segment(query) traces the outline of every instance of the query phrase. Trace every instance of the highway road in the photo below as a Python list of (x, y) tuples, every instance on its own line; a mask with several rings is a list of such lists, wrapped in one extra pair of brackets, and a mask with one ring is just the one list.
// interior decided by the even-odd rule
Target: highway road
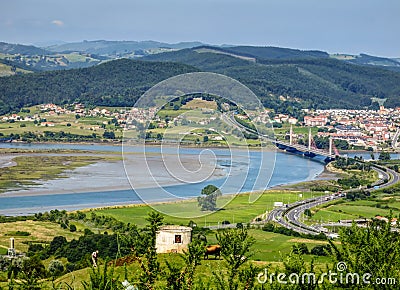
[[(324, 226), (320, 225), (307, 225), (300, 221), (305, 210), (313, 208), (325, 203), (345, 197), (343, 195), (329, 195), (313, 198), (290, 204), (286, 206), (274, 209), (269, 214), (265, 222), (273, 221), (287, 228), (291, 229), (300, 233), (316, 235), (323, 233), (329, 236), (334, 236), (334, 233), (329, 232)], [(399, 182), (399, 175), (391, 169), (386, 168), (386, 171), (373, 166), (373, 170), (377, 171), (381, 177), (374, 185), (380, 188), (391, 186)], [(357, 190), (357, 188), (343, 192), (345, 193)], [(370, 191), (376, 190), (375, 188), (365, 189), (365, 190)], [(331, 224), (337, 227), (340, 223)]]
[[(315, 235), (322, 233), (332, 237), (337, 236), (337, 235), (328, 231), (323, 225), (307, 225), (300, 221), (301, 218), (305, 210), (313, 208), (325, 203), (338, 199), (343, 198), (345, 193), (358, 190), (360, 189), (350, 189), (341, 194), (327, 195), (296, 202), (272, 210), (263, 222), (275, 222), (285, 227), (300, 233)], [(371, 189), (364, 187), (363, 189), (370, 192), (375, 190), (394, 185), (400, 181), (399, 174), (388, 168), (381, 166), (372, 166), (372, 169), (376, 171), (381, 178), (373, 184)], [(240, 124), (235, 120), (233, 115), (222, 114), (222, 120), (229, 124), (237, 127), (241, 130), (245, 130), (251, 133), (256, 134), (274, 143), (292, 147), (302, 151), (308, 151), (307, 147), (299, 145), (290, 145), (289, 143), (273, 140), (268, 136), (262, 135)], [(314, 150), (312, 152), (322, 155), (334, 158), (336, 156), (332, 156), (321, 150)], [(400, 128), (396, 134), (396, 135), (400, 134)]]

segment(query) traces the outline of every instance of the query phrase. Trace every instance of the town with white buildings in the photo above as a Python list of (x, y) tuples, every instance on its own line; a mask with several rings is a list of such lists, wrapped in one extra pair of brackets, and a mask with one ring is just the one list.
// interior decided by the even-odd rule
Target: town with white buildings
[[(351, 145), (361, 148), (377, 150), (389, 147), (396, 147), (398, 138), (400, 134), (400, 108), (386, 108), (382, 105), (379, 110), (351, 110), (341, 109), (319, 110), (314, 111), (304, 110), (305, 115), (303, 121), (286, 114), (273, 114), (272, 119), (269, 109), (255, 115), (250, 114), (251, 119), (255, 122), (265, 123), (277, 123), (295, 126), (317, 127), (324, 129), (318, 130), (318, 135), (322, 137), (330, 137), (337, 139), (345, 140)], [(86, 108), (85, 105), (79, 103), (70, 105), (61, 106), (49, 103), (41, 105), (36, 113), (31, 115), (27, 114), (11, 114), (1, 117), (2, 122), (34, 122), (39, 126), (53, 127), (55, 125), (51, 120), (51, 116), (57, 116), (65, 114), (74, 114), (76, 118), (87, 117), (105, 117), (113, 120), (114, 123), (124, 130), (135, 128), (137, 124), (143, 124), (150, 119), (159, 128), (165, 128), (172, 122), (176, 124), (181, 123), (184, 118), (180, 115), (168, 121), (162, 119), (157, 115), (158, 109), (154, 107), (146, 109), (135, 108), (131, 109), (114, 108)], [(204, 116), (204, 119), (198, 119), (197, 124), (203, 125), (210, 121), (210, 116)], [(218, 115), (213, 115), (212, 118), (218, 118)], [(237, 117), (247, 118), (247, 116), (239, 116)]]

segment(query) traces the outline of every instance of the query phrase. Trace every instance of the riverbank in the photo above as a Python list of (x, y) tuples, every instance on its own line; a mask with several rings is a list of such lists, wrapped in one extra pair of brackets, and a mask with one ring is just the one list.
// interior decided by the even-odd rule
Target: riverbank
[[(221, 189), (224, 194), (252, 191), (317, 179), (318, 175), (323, 172), (323, 163), (312, 160), (296, 155), (279, 152), (263, 152), (259, 150), (227, 149), (182, 148), (178, 151), (174, 148), (165, 148), (163, 157), (160, 147), (149, 147), (148, 161), (139, 158), (142, 149), (132, 146), (123, 151), (128, 160), (119, 160), (95, 162), (72, 170), (67, 170), (62, 178), (47, 180), (41, 185), (35, 184), (28, 189), (10, 192), (0, 195), (0, 213), (23, 214), (44, 211), (57, 208), (70, 210), (108, 205), (138, 203), (192, 198), (198, 195), (203, 187), (209, 184), (213, 184)], [(54, 149), (42, 144), (32, 145), (29, 150), (46, 148), (46, 152), (53, 149), (70, 150), (66, 155), (87, 155), (89, 147), (96, 159), (105, 154), (115, 158), (119, 157), (115, 153), (116, 146), (69, 145), (63, 144)], [(131, 174), (129, 181), (124, 170), (128, 167)], [(53, 156), (57, 154), (52, 151), (43, 155)], [(199, 169), (203, 170), (201, 175), (197, 174)], [(153, 170), (150, 176), (148, 167)], [(269, 174), (273, 175), (270, 181)], [(135, 190), (133, 192), (131, 182)]]
[[(20, 188), (2, 193), (1, 196), (13, 197), (66, 194), (78, 192), (84, 193), (95, 192), (111, 192), (116, 191), (137, 189), (150, 188), (155, 186), (155, 179), (158, 185), (163, 187), (177, 185), (182, 182), (178, 179), (171, 177), (171, 173), (180, 174), (180, 178), (185, 178), (190, 180), (190, 176), (200, 168), (205, 173), (203, 177), (212, 180), (225, 177), (226, 174), (222, 167), (215, 167), (213, 161), (206, 159), (200, 160), (197, 155), (191, 155), (187, 154), (180, 156), (179, 162), (175, 162), (174, 155), (170, 155), (166, 154), (161, 156), (154, 153), (149, 157), (145, 159), (143, 155), (136, 153), (129, 154), (124, 158), (111, 155), (112, 156), (96, 153), (90, 160), (90, 164), (71, 164), (67, 167), (53, 175), (46, 174), (46, 179), (42, 179), (39, 175), (34, 184), (30, 183)], [(22, 155), (13, 155), (11, 159), (3, 158), (6, 160), (12, 160), (18, 157), (21, 163), (24, 159), (34, 158), (36, 154), (30, 153)], [(54, 161), (60, 162), (64, 159), (69, 159), (64, 155), (58, 156), (50, 156), (46, 159), (58, 159)], [(152, 176), (148, 176), (148, 172), (145, 167), (152, 168)], [(14, 182), (20, 182), (28, 178), (24, 177), (19, 177)], [(83, 154), (79, 154), (75, 151), (74, 155), (80, 155), (83, 159)], [(31, 166), (37, 167), (39, 164), (32, 163)], [(28, 162), (24, 162), (25, 166), (30, 164), (28, 159)], [(126, 172), (132, 175), (128, 178)], [(167, 169), (164, 164), (169, 164)], [(49, 171), (51, 168), (45, 168)], [(197, 175), (201, 174), (197, 171)], [(18, 161), (15, 166), (18, 166)]]

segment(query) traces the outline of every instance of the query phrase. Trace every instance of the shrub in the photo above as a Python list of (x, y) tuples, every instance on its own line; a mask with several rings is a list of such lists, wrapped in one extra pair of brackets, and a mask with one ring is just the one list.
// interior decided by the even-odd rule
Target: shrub
[(312, 248), (310, 253), (313, 255), (322, 256), (326, 256), (331, 253), (331, 247), (328, 245), (318, 245), (313, 248)]
[(75, 225), (74, 224), (70, 224), (69, 228), (70, 230), (70, 232), (75, 232), (77, 229)]
[(48, 273), (49, 271), (50, 275), (54, 277), (62, 275), (64, 271), (64, 266), (62, 262), (58, 260), (52, 260), (49, 264), (48, 269)]

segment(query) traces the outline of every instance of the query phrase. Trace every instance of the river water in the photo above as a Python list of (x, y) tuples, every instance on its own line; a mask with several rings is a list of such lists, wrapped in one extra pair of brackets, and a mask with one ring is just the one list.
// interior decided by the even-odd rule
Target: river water
[[(0, 197), (0, 215), (23, 215), (47, 211), (55, 208), (60, 209), (72, 210), (116, 205), (184, 199), (198, 196), (203, 187), (210, 184), (220, 187), (223, 194), (228, 194), (266, 189), (274, 186), (312, 180), (316, 178), (324, 169), (324, 163), (317, 159), (311, 160), (300, 156), (281, 152), (262, 152), (257, 150), (249, 151), (241, 149), (210, 149), (205, 150), (215, 157), (217, 167), (224, 172), (224, 176), (217, 176), (197, 182), (182, 182), (177, 184), (155, 187), (143, 187), (120, 190), (102, 190), (97, 187), (95, 191), (87, 192), (80, 191), (75, 184), (79, 184), (76, 179), (70, 178), (47, 182), (43, 185), (54, 193), (48, 194), (24, 195), (23, 196), (4, 194)], [(34, 144), (2, 143), (0, 148), (49, 149), (71, 149), (77, 152), (84, 150), (111, 152), (121, 152), (121, 146), (81, 144)], [(105, 176), (99, 176), (91, 182), (107, 185), (108, 179), (111, 184), (127, 182), (125, 170), (122, 165), (118, 168), (110, 166), (108, 172), (104, 172)], [(170, 157), (175, 154), (195, 157), (204, 154), (204, 149), (194, 148), (180, 148), (177, 153), (172, 149), (166, 150)], [(135, 153), (141, 153), (143, 149), (138, 146), (124, 146), (123, 151), (129, 153), (135, 158)], [(160, 154), (160, 147), (147, 147), (145, 152)], [(90, 165), (85, 169), (79, 168), (74, 171), (85, 170), (95, 165)], [(62, 187), (62, 195), (58, 190)]]

